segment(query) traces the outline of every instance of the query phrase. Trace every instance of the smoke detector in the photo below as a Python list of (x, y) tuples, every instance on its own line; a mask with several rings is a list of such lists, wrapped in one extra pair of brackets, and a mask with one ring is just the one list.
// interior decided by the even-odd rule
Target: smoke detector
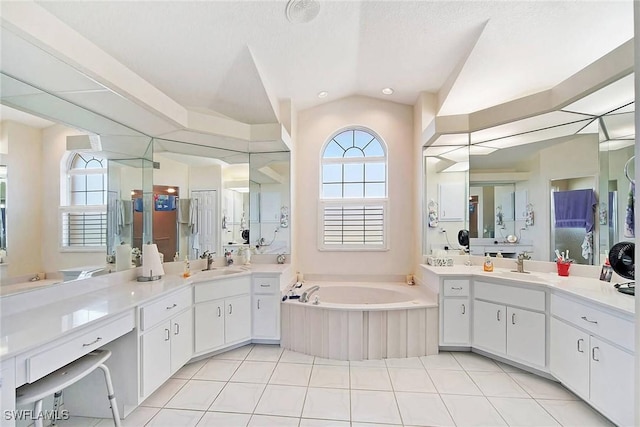
[(318, 0), (289, 0), (286, 7), (286, 16), (289, 21), (295, 24), (307, 23), (316, 18), (320, 10), (320, 4)]

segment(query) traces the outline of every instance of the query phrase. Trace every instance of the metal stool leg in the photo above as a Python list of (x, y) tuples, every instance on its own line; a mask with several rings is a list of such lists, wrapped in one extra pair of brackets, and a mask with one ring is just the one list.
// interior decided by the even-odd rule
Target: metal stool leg
[(62, 397), (63, 391), (59, 391), (54, 394), (53, 411), (54, 417), (52, 420), (51, 427), (55, 427), (57, 424), (57, 420), (58, 412), (60, 409), (60, 403), (62, 399)]
[(107, 387), (108, 394), (108, 398), (110, 402), (115, 427), (121, 427), (120, 418), (116, 400), (109, 370), (107, 366), (103, 364), (97, 366), (103, 370)]
[(43, 427), (43, 412), (42, 414), (43, 400), (39, 400), (35, 402), (34, 409), (34, 415), (36, 418), (34, 422), (35, 427)]

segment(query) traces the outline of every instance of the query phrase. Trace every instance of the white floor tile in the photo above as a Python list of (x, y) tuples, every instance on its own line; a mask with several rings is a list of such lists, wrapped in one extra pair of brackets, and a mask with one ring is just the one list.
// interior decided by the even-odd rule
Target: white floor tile
[(350, 361), (349, 363), (351, 367), (386, 367), (386, 362), (382, 359), (370, 359), (372, 360)]
[(231, 412), (252, 413), (256, 406), (265, 387), (265, 384), (233, 383), (228, 383), (209, 408), (210, 411)]
[(357, 390), (351, 390), (351, 419), (354, 421), (380, 423), (393, 423), (400, 424), (401, 420), (395, 397), (393, 392), (381, 391)]
[(314, 387), (343, 388), (350, 388), (349, 371), (349, 366), (314, 365), (311, 375), (309, 386)]
[(446, 370), (433, 370), (428, 373), (439, 393), (449, 394), (470, 395), (482, 395), (482, 393), (471, 379), (466, 372), (462, 371)]
[(206, 359), (190, 363), (185, 365), (174, 374), (171, 378), (186, 379), (190, 379), (197, 373), (200, 368), (206, 364), (207, 360)]
[(455, 425), (439, 394), (421, 393), (412, 393), (396, 392), (396, 397), (404, 425), (437, 426), (455, 426)]
[(245, 360), (257, 361), (272, 362), (277, 362), (282, 354), (283, 350), (279, 345), (255, 345), (251, 351), (247, 356)]
[(313, 356), (285, 349), (282, 354), (279, 360), (280, 362), (289, 363), (314, 364), (315, 357)]
[(276, 385), (267, 385), (254, 412), (257, 414), (296, 417), (300, 417), (303, 409), (307, 388), (303, 387)]
[(299, 427), (351, 427), (350, 421), (327, 420), (317, 419), (313, 419), (301, 418)]
[(421, 356), (420, 359), (423, 364), (427, 370), (442, 370), (440, 369), (449, 370), (463, 370), (462, 366), (458, 363), (451, 353), (447, 352), (441, 352), (435, 355)]
[(253, 349), (253, 345), (246, 345), (241, 347), (221, 353), (213, 357), (213, 359), (232, 360), (236, 360), (243, 361), (251, 351)]
[(299, 422), (299, 418), (280, 417), (274, 416), (257, 415), (253, 415), (247, 427), (298, 427)]
[(539, 399), (579, 400), (579, 398), (569, 391), (559, 383), (555, 382), (533, 374), (526, 374), (515, 373), (509, 374), (531, 397)]
[[(125, 419), (121, 420), (121, 427), (138, 427), (146, 425), (162, 408), (158, 408), (139, 406), (129, 414)], [(101, 421), (94, 426), (98, 427), (114, 427), (115, 425), (112, 418), (105, 418), (100, 420)], [(69, 426), (59, 423), (60, 427), (67, 427)], [(83, 427), (88, 427), (87, 424), (83, 424)]]
[[(94, 427), (101, 424), (102, 419), (98, 418), (94, 418), (77, 416), (70, 416), (69, 419), (56, 421), (56, 425), (60, 427)], [(111, 425), (114, 425), (112, 419), (104, 419), (110, 421), (111, 421)]]
[(437, 391), (427, 372), (423, 369), (388, 368), (388, 370), (394, 391), (415, 392), (422, 392), (437, 393)]
[(484, 356), (469, 352), (456, 352), (452, 353), (454, 357), (461, 366), (467, 371), (482, 371), (503, 372), (501, 368), (492, 360)]
[(455, 423), (459, 426), (484, 426), (491, 427), (507, 425), (500, 415), (487, 399), (487, 398), (480, 396), (441, 395), (441, 396)]
[(539, 404), (557, 420), (563, 426), (589, 427), (594, 426), (615, 426), (588, 405), (582, 401), (554, 400), (542, 400), (537, 400)]
[(282, 363), (278, 363), (269, 381), (270, 384), (308, 386), (313, 366), (306, 364)]
[(418, 357), (411, 357), (407, 358), (394, 358), (384, 359), (387, 367), (392, 368), (399, 368), (420, 369), (424, 369), (423, 365)]
[(169, 409), (161, 409), (145, 427), (174, 427), (178, 426), (185, 427), (189, 427), (196, 426), (197, 424), (204, 414), (204, 412), (200, 411)]
[(225, 382), (194, 380), (190, 380), (187, 384), (180, 389), (176, 394), (164, 407), (176, 409), (201, 410), (203, 411), (208, 409), (225, 385)]
[(207, 412), (205, 414), (197, 425), (197, 427), (246, 427), (251, 417), (251, 414), (225, 413), (226, 412)]
[(351, 389), (370, 390), (390, 391), (392, 390), (390, 378), (386, 367), (355, 367), (351, 366), (350, 371)]
[(236, 382), (263, 383), (266, 384), (269, 380), (275, 368), (276, 364), (275, 362), (265, 362), (245, 360), (236, 371), (229, 381)]
[(352, 422), (350, 427), (404, 427), (400, 424), (390, 424), (368, 423)]
[(142, 402), (141, 406), (158, 407), (163, 407), (187, 382), (187, 380), (181, 379), (169, 379), (161, 386), (150, 396)]
[(518, 427), (538, 427), (559, 426), (552, 416), (546, 411), (533, 399), (529, 398), (525, 399), (518, 398), (490, 397), (488, 399), (503, 417), (509, 426)]
[(242, 362), (240, 361), (216, 359), (212, 358), (196, 373), (193, 375), (192, 379), (205, 380), (228, 381)]
[(491, 372), (469, 371), (468, 374), (479, 388), (485, 396), (502, 397), (512, 397), (531, 398), (508, 374), (501, 372)]
[(350, 420), (350, 395), (349, 390), (324, 388), (317, 388), (309, 387), (307, 393), (302, 415), (305, 418), (313, 418), (337, 420)]
[(318, 357), (315, 357), (314, 364), (317, 365), (325, 365), (344, 366), (349, 366), (349, 361), (322, 358)]

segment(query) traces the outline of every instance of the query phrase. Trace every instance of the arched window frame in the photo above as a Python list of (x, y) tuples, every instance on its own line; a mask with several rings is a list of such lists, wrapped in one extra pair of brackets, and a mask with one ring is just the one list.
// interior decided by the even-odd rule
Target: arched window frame
[[(318, 249), (325, 251), (381, 251), (389, 249), (387, 228), (388, 220), (388, 151), (386, 143), (376, 132), (367, 127), (351, 126), (334, 132), (324, 143), (320, 152), (320, 173), (318, 233)], [(343, 150), (342, 157), (335, 155), (336, 146), (332, 143), (337, 143), (336, 137), (341, 141), (339, 145)], [(350, 168), (352, 172), (362, 173), (362, 180), (356, 182), (352, 173), (346, 171)], [(368, 143), (378, 143), (380, 150), (367, 150)], [(329, 178), (324, 174), (331, 175), (330, 169), (339, 174), (341, 179)], [(349, 150), (359, 150), (358, 156), (346, 156)], [(344, 143), (349, 136), (353, 137), (350, 146)], [(326, 153), (332, 144), (333, 155)], [(361, 139), (365, 133), (371, 140)], [(367, 171), (376, 171), (371, 175)]]
[(60, 239), (60, 250), (64, 252), (101, 252), (106, 250), (107, 207), (106, 203), (107, 193), (107, 173), (106, 160), (81, 152), (74, 151), (66, 154), (62, 161), (60, 223), (59, 233)]

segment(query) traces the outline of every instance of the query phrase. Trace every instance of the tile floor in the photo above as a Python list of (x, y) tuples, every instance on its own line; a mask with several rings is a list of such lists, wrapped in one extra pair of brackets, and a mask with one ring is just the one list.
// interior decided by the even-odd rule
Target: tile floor
[[(249, 345), (185, 366), (179, 371), (123, 421), (123, 426), (219, 426), (223, 427), (246, 426), (336, 427), (413, 426), (607, 426), (613, 425), (559, 384), (473, 353), (441, 353), (437, 355), (417, 358), (354, 362), (333, 361), (284, 350), (277, 346)], [(107, 427), (114, 424), (108, 419), (73, 418), (59, 426)]]

